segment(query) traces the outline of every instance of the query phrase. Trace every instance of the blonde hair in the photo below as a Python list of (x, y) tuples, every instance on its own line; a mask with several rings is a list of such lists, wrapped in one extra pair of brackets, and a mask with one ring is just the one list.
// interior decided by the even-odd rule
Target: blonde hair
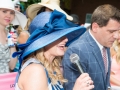
[(113, 44), (113, 48), (116, 53), (116, 60), (119, 64), (120, 62), (120, 44), (117, 39)]
[[(41, 62), (44, 67), (45, 67), (48, 72), (48, 74), (51, 80), (52, 84), (56, 84), (58, 80), (59, 81), (62, 83), (67, 82), (66, 78), (65, 80), (60, 69), (61, 57), (55, 57), (55, 58), (52, 63), (48, 63), (50, 62), (45, 58), (44, 53), (44, 49), (43, 48), (41, 49), (36, 51), (28, 56), (30, 59), (31, 57), (35, 58)], [(28, 61), (28, 58), (27, 59)]]
[(17, 29), (18, 35), (23, 31), (28, 31), (30, 23), (31, 23), (31, 20), (28, 18), (26, 25), (24, 28), (24, 30), (22, 29), (20, 25), (19, 25)]

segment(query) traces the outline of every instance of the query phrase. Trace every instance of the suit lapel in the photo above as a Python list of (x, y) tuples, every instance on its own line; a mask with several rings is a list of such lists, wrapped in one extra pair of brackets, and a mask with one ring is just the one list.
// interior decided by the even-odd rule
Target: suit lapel
[(99, 65), (99, 66), (101, 69), (103, 76), (104, 82), (106, 82), (105, 73), (104, 64), (102, 56), (100, 49), (97, 44), (94, 40), (89, 33), (88, 31), (87, 33), (87, 39), (90, 44), (90, 45), (92, 49), (92, 51)]

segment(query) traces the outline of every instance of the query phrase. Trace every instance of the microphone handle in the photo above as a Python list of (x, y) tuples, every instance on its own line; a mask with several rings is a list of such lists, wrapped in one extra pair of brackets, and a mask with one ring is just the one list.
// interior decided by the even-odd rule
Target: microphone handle
[(77, 66), (78, 70), (81, 74), (84, 73), (84, 72), (79, 62), (76, 62), (75, 65)]
[[(84, 72), (81, 66), (79, 61), (78, 61), (74, 63), (78, 69), (78, 70), (82, 75)], [(90, 85), (89, 82), (88, 85)], [(92, 90), (91, 88), (90, 90)]]

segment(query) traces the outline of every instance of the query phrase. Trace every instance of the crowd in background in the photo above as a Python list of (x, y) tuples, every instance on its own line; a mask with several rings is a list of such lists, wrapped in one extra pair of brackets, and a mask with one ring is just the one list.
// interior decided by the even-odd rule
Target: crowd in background
[[(33, 4), (27, 7), (25, 13), (22, 12), (22, 8), (19, 0), (12, 4), (10, 0), (4, 0), (9, 4), (3, 5), (4, 1), (0, 1), (0, 43), (0, 74), (10, 73), (14, 72), (18, 72), (20, 71), (18, 80), (16, 84), (15, 90), (38, 90), (40, 89), (45, 90), (49, 88), (49, 90), (63, 90), (63, 88), (66, 90), (108, 90), (111, 86), (111, 90), (120, 90), (120, 42), (120, 10), (113, 6), (108, 4), (102, 5), (97, 7), (94, 11), (91, 17), (91, 23), (87, 26), (81, 24), (79, 15), (73, 14), (69, 15), (63, 10), (59, 7), (60, 1), (59, 0), (53, 1), (55, 0), (49, 0), (47, 1), (43, 0), (39, 3)], [(78, 54), (80, 58), (80, 63), (85, 74), (80, 73), (76, 66), (69, 60), (72, 53)], [(13, 42), (13, 46), (8, 45), (8, 34), (10, 34)], [(14, 33), (11, 33), (12, 29), (14, 29)], [(11, 8), (7, 7), (7, 5), (10, 6), (11, 4)], [(25, 81), (26, 77), (29, 81)], [(103, 47), (106, 50), (102, 51)], [(34, 83), (37, 83), (35, 88)], [(107, 54), (104, 56), (104, 52)], [(104, 58), (107, 60), (104, 62)]]

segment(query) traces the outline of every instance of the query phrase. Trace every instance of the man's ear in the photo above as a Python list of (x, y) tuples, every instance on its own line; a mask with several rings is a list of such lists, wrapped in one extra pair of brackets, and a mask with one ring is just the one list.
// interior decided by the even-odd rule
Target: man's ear
[(95, 22), (93, 23), (92, 24), (92, 30), (93, 32), (97, 32), (97, 31), (99, 27), (99, 25)]

